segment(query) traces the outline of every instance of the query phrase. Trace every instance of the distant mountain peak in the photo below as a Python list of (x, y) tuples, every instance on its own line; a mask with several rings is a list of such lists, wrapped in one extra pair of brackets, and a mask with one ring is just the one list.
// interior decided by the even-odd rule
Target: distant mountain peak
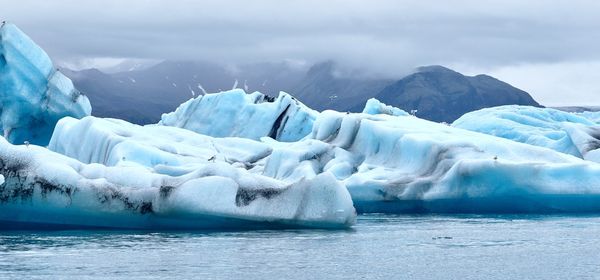
[(439, 73), (446, 73), (461, 74), (459, 73), (446, 67), (439, 65), (429, 65), (427, 66), (421, 66), (417, 68), (417, 72), (420, 73), (432, 73), (430, 72)]

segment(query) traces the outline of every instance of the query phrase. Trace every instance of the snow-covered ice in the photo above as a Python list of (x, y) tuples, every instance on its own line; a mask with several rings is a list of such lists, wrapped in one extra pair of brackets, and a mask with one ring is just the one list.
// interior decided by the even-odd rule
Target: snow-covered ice
[(527, 144), (548, 148), (563, 153), (569, 154), (583, 159), (600, 162), (600, 125), (593, 120), (594, 113), (575, 114), (548, 108), (541, 108), (525, 106), (501, 106), (497, 107), (484, 109), (466, 114), (454, 122), (453, 126), (496, 136)]
[(44, 51), (14, 25), (10, 23), (4, 23), (0, 28), (0, 128), (5, 138), (12, 143), (21, 144), (25, 142), (46, 145), (56, 122), (64, 116), (82, 117), (90, 114), (91, 108), (88, 99), (77, 91), (70, 80), (54, 68), (50, 59)]

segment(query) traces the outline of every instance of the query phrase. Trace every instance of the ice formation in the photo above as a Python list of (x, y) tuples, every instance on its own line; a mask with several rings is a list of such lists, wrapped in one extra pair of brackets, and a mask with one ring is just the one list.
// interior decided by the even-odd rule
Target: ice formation
[(497, 107), (484, 109), (466, 114), (454, 122), (453, 126), (496, 136), (532, 145), (549, 148), (559, 152), (569, 154), (583, 159), (600, 162), (600, 126), (593, 119), (593, 113), (580, 114), (570, 113), (548, 108), (540, 108), (524, 106), (501, 106)]
[(374, 115), (379, 114), (385, 114), (395, 116), (406, 116), (409, 114), (408, 113), (398, 108), (391, 106), (385, 104), (376, 99), (372, 98), (366, 102), (366, 104), (363, 113)]
[[(282, 142), (264, 136), (259, 143), (250, 139), (209, 137), (158, 125), (139, 127), (117, 121), (86, 118), (79, 120), (67, 118), (58, 123), (49, 148), (82, 161), (118, 166), (141, 166), (162, 174), (175, 175), (194, 169), (194, 165), (210, 160), (243, 169), (249, 174), (260, 175), (290, 184), (329, 174), (350, 192), (354, 205), (359, 212), (383, 212), (402, 213), (425, 212), (456, 213), (510, 213), (589, 212), (600, 211), (600, 165), (550, 150), (431, 122), (408, 116), (353, 114), (325, 111), (316, 116), (314, 121), (304, 123), (311, 132), (301, 140), (293, 142)], [(68, 139), (81, 139), (95, 144), (82, 147), (70, 143)], [(245, 122), (237, 122), (231, 126), (245, 126)]]
[[(164, 115), (158, 125), (137, 126), (120, 120), (89, 117), (89, 104), (60, 73), (54, 71), (48, 57), (13, 25), (3, 25), (2, 30), (1, 68), (2, 126), (7, 139), (0, 137), (0, 227), (12, 223), (29, 223), (99, 227), (144, 228), (242, 228), (298, 226), (344, 228), (353, 224), (357, 212), (422, 213), (567, 213), (600, 212), (600, 164), (594, 162), (599, 140), (596, 119), (584, 114), (574, 115), (553, 110), (522, 107), (501, 107), (468, 114), (454, 123), (454, 127), (419, 119), (374, 99), (368, 101), (363, 113), (315, 112), (284, 92), (274, 99), (256, 92), (250, 94), (237, 90), (205, 95), (187, 101), (174, 112)], [(8, 142), (49, 143), (47, 148), (36, 145), (14, 145)]]
[[(600, 165), (548, 150), (495, 137), (454, 128), (408, 116), (399, 117), (383, 115), (369, 116), (325, 111), (315, 122), (310, 138), (329, 144), (329, 148), (315, 155), (324, 170), (330, 170), (350, 191), (356, 208), (360, 212), (469, 212), (475, 213), (496, 212), (583, 212), (600, 210)], [(284, 168), (291, 164), (280, 163), (273, 166), (280, 175), (293, 170)], [(281, 155), (285, 161), (294, 160), (288, 155)], [(289, 152), (297, 154), (298, 148)]]
[(90, 114), (91, 108), (88, 99), (77, 91), (70, 80), (54, 68), (47, 54), (13, 24), (5, 23), (0, 27), (0, 127), (5, 138), (12, 143), (21, 144), (26, 142), (43, 145), (47, 144), (55, 124), (59, 119), (65, 116), (82, 117)]
[(584, 112), (578, 113), (576, 114), (584, 117), (600, 125), (600, 111), (593, 111), (595, 112), (589, 111)]
[[(328, 174), (290, 183), (247, 172), (244, 168), (237, 168), (225, 162), (207, 159), (173, 165), (159, 161), (151, 169), (140, 165), (123, 164), (127, 159), (120, 160), (113, 165), (87, 164), (34, 145), (12, 145), (0, 137), (0, 172), (6, 181), (0, 187), (0, 220), (5, 222), (36, 223), (98, 227), (141, 228), (174, 228), (199, 229), (250, 228), (274, 226), (345, 227), (352, 225), (355, 215), (351, 199), (346, 189)], [(139, 156), (165, 158), (165, 153), (172, 153), (173, 157), (185, 157), (189, 155), (177, 155), (175, 151), (161, 151), (161, 146), (148, 146), (146, 150), (137, 150)], [(135, 147), (135, 139), (127, 146), (127, 136), (113, 135), (113, 143), (125, 138), (122, 148)], [(88, 137), (92, 142), (80, 143), (80, 147), (93, 149), (98, 142)], [(83, 119), (82, 123), (93, 124), (93, 120)], [(229, 150), (224, 154), (235, 155), (235, 151)], [(202, 141), (201, 136), (190, 141)], [(110, 121), (98, 120), (99, 125)], [(241, 139), (240, 146), (249, 141)], [(170, 128), (171, 133), (177, 129)], [(179, 136), (190, 136), (184, 133)]]
[(248, 95), (241, 88), (215, 94), (209, 94), (192, 99), (179, 106), (176, 111), (162, 116), (160, 123), (162, 125), (179, 127), (191, 130), (201, 134), (217, 137), (235, 136), (258, 140), (262, 137), (267, 136), (277, 140), (286, 142), (299, 140), (309, 133), (317, 112), (307, 107), (291, 96), (283, 92), (276, 98), (270, 97), (257, 92)]

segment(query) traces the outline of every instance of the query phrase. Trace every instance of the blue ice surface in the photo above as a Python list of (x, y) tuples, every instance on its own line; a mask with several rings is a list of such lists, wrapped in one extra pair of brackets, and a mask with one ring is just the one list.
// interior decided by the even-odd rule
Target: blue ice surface
[(507, 105), (479, 110), (465, 114), (451, 125), (455, 127), (492, 135), (519, 142), (547, 148), (581, 158), (594, 160), (598, 157), (586, 154), (600, 146), (600, 127), (594, 120), (595, 113), (571, 113), (549, 108), (541, 108), (526, 106)]
[(82, 117), (91, 114), (91, 106), (88, 99), (73, 87), (72, 82), (65, 76), (54, 68), (52, 63), (47, 54), (26, 35), (13, 24), (5, 23), (0, 28), (0, 128), (5, 138), (12, 143), (19, 144), (26, 142), (42, 145), (47, 145), (57, 120), (65, 116)]
[(377, 114), (384, 114), (396, 116), (406, 116), (409, 114), (401, 109), (391, 106), (385, 104), (374, 98), (372, 98), (367, 101), (363, 110), (363, 113), (368, 114), (376, 115)]
[(239, 137), (257, 140), (267, 136), (279, 141), (290, 142), (299, 140), (310, 133), (317, 112), (305, 106), (289, 94), (281, 92), (278, 97), (272, 99), (258, 92), (247, 94), (241, 88), (228, 91), (196, 97), (180, 105), (174, 112), (163, 114), (159, 124), (184, 128), (202, 134), (215, 137)]

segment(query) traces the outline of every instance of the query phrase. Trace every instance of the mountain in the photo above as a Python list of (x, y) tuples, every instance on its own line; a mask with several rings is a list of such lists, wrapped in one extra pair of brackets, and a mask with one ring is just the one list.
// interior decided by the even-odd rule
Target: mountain
[(280, 91), (288, 92), (308, 106), (319, 111), (330, 109), (340, 111), (361, 112), (368, 98), (376, 98), (385, 103), (408, 111), (417, 110), (417, 116), (422, 118), (440, 122), (451, 122), (465, 113), (483, 108), (502, 105), (523, 105), (540, 106), (529, 94), (510, 85), (487, 75), (467, 76), (441, 66), (430, 66), (418, 68), (416, 72), (400, 79), (383, 79), (356, 77), (337, 76), (335, 63), (331, 61), (315, 64), (307, 70), (287, 63), (269, 63), (251, 64), (233, 68), (206, 62), (186, 61), (165, 61), (149, 67), (114, 73), (104, 73), (95, 69), (79, 71), (62, 70), (71, 79), (77, 88), (88, 96), (94, 108), (93, 112), (94, 116), (119, 118), (139, 124), (156, 123), (160, 118), (161, 114), (173, 111), (178, 105), (189, 99), (207, 92), (218, 92), (234, 88), (242, 88), (248, 92), (259, 91), (271, 96), (277, 96)]
[(409, 111), (417, 110), (415, 114), (419, 117), (438, 122), (451, 122), (468, 112), (484, 108), (505, 105), (525, 105), (541, 107), (528, 93), (499, 80), (487, 75), (467, 76), (441, 66), (428, 66), (419, 68), (417, 72), (407, 76), (389, 85), (378, 93), (374, 97), (387, 104)]
[(329, 109), (339, 111), (346, 111), (361, 112), (367, 100), (375, 95), (395, 80), (387, 79), (349, 78), (341, 77), (336, 77), (334, 74), (335, 63), (330, 61), (329, 62), (319, 63), (312, 66), (301, 81), (293, 87), (291, 94), (297, 98), (309, 107), (319, 111)]

